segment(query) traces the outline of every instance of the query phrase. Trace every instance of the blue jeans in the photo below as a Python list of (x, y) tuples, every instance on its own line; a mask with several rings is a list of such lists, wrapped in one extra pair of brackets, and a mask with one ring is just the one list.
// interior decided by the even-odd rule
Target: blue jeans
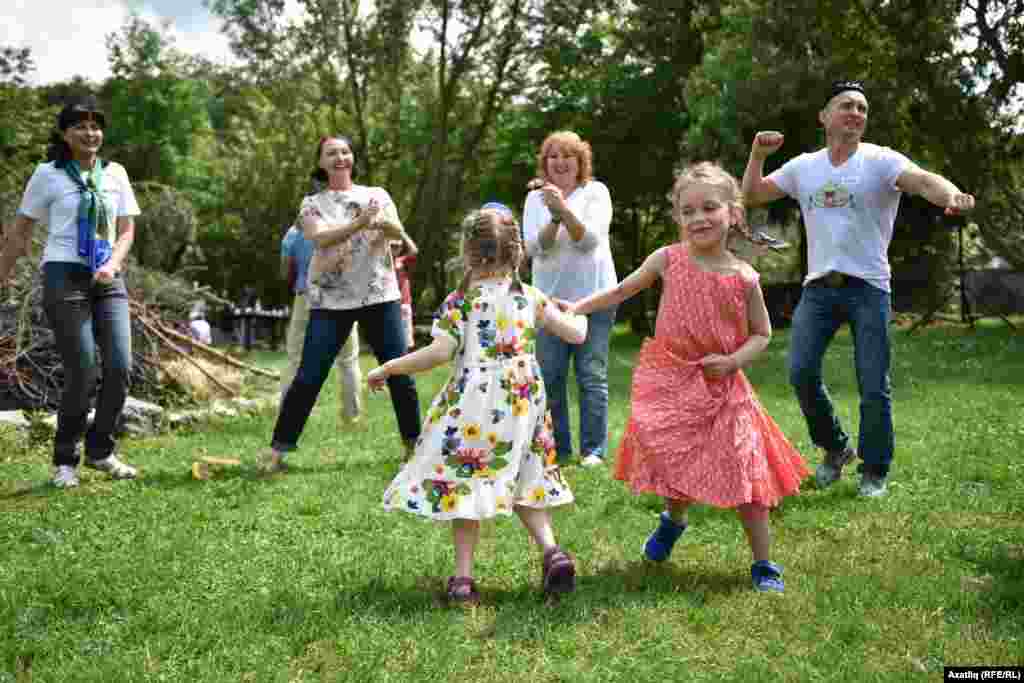
[[(91, 460), (101, 460), (112, 454), (115, 446), (114, 433), (127, 396), (132, 364), (130, 315), (126, 289), (122, 278), (118, 277), (108, 284), (97, 284), (87, 266), (68, 262), (46, 262), (43, 267), (43, 306), (63, 365), (64, 383), (54, 444), (53, 465), (75, 467), (79, 464), (78, 443), (85, 433), (85, 456)], [(86, 431), (91, 396), (98, 376), (97, 342), (102, 355), (102, 380), (92, 426)]]
[(860, 396), (860, 425), (858, 452), (868, 472), (886, 477), (893, 457), (894, 441), (889, 373), (891, 300), (890, 294), (863, 281), (854, 281), (838, 289), (814, 284), (805, 287), (794, 315), (789, 358), (789, 374), (814, 444), (828, 451), (837, 451), (846, 448), (850, 439), (840, 425), (822, 378), (822, 361), (826, 350), (842, 322), (848, 322), (853, 336), (857, 379)]
[(592, 455), (604, 458), (607, 446), (608, 402), (607, 370), (610, 334), (615, 320), (615, 309), (589, 314), (587, 336), (583, 344), (573, 345), (542, 330), (538, 331), (536, 349), (546, 388), (548, 403), (552, 416), (558, 459), (563, 462), (572, 455), (572, 443), (567, 396), (567, 379), (570, 363), (573, 359), (580, 404), (580, 457)]
[[(341, 348), (348, 338), (354, 322), (358, 321), (379, 363), (383, 363), (406, 354), (407, 349), (405, 330), (401, 315), (400, 301), (396, 300), (349, 310), (311, 309), (306, 330), (301, 359), (296, 375), (285, 393), (272, 437), (272, 448), (280, 452), (288, 452), (294, 450), (314, 405), (318, 395)], [(413, 379), (409, 375), (390, 376), (387, 381), (401, 436), (406, 441), (418, 439), (421, 430), (419, 400)]]

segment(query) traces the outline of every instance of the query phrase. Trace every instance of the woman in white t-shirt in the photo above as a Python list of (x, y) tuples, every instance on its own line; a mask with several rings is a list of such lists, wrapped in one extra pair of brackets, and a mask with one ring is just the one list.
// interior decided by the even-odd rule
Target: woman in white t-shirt
[[(549, 134), (542, 144), (537, 159), (538, 180), (525, 200), (523, 226), (527, 254), (532, 260), (533, 285), (548, 296), (572, 302), (618, 284), (609, 242), (612, 205), (608, 188), (592, 177), (592, 155), (590, 145), (572, 131), (559, 131)], [(538, 330), (537, 353), (547, 389), (548, 405), (552, 414), (558, 459), (565, 464), (573, 454), (566, 384), (570, 365), (574, 365), (580, 405), (580, 464), (589, 467), (603, 464), (607, 446), (608, 399), (607, 366), (610, 335), (615, 316), (614, 307), (588, 315), (588, 334), (583, 344), (573, 345), (542, 330)]]
[[(333, 362), (357, 321), (380, 364), (406, 354), (407, 346), (401, 314), (401, 297), (389, 243), (406, 238), (395, 204), (386, 190), (353, 183), (354, 157), (350, 140), (337, 134), (319, 139), (313, 178), (324, 185), (324, 190), (303, 198), (297, 223), (315, 247), (308, 271), (306, 298), (310, 311), (299, 367), (283, 398), (269, 452), (262, 463), (268, 471), (283, 470), (287, 454), (294, 449)], [(410, 453), (421, 431), (419, 404), (414, 382), (407, 374), (388, 377), (388, 384), (406, 455)]]
[[(121, 165), (98, 158), (107, 120), (92, 96), (73, 100), (60, 111), (47, 163), (38, 165), (27, 186), (0, 260), (0, 283), (8, 279), (18, 258), (28, 253), (34, 228), (41, 222), (49, 227), (42, 260), (43, 304), (64, 368), (64, 383), (54, 444), (54, 485), (61, 488), (78, 486), (79, 442), (85, 437), (85, 465), (119, 479), (134, 479), (137, 471), (114, 456), (114, 431), (126, 400), (132, 364), (129, 302), (121, 270), (134, 238), (134, 217), (140, 213), (127, 173)], [(102, 352), (102, 383), (92, 424), (87, 426), (91, 395), (97, 379), (96, 347)]]

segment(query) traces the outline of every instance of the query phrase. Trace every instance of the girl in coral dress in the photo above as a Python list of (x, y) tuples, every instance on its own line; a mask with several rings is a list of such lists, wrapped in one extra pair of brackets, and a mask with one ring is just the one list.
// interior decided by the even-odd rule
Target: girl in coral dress
[(523, 251), (519, 228), (507, 206), (490, 204), (463, 220), (463, 250), (467, 272), (461, 287), (446, 298), (434, 324), (430, 346), (383, 364), (367, 376), (372, 389), (380, 389), (388, 376), (417, 373), (454, 359), (452, 377), (433, 402), (411, 459), (387, 488), (383, 501), (384, 507), (452, 523), (456, 571), (447, 584), (447, 599), (454, 603), (478, 603), (479, 596), (473, 576), (473, 555), (479, 536), (479, 520), (516, 513), (543, 553), (543, 588), (546, 594), (572, 591), (576, 574), (572, 559), (556, 544), (547, 508), (571, 503), (574, 497), (555, 466), (555, 449), (544, 385), (535, 353), (536, 330), (539, 326), (571, 343), (581, 343), (586, 335), (586, 319), (561, 313), (539, 290), (521, 283), (517, 274)]
[(645, 341), (638, 357), (632, 386), (632, 411), (620, 449), (615, 475), (638, 493), (653, 493), (665, 498), (666, 510), (644, 546), (644, 554), (651, 561), (665, 561), (687, 525), (687, 509), (693, 502), (737, 509), (753, 552), (752, 580), (756, 591), (783, 591), (782, 568), (770, 560), (769, 510), (785, 496), (798, 493), (800, 480), (808, 473), (803, 460), (762, 407), (741, 370), (769, 345), (771, 328), (757, 272), (726, 248), (731, 227), (742, 227), (744, 217), (738, 181), (715, 164), (704, 162), (687, 168), (678, 178), (672, 192), (673, 214), (681, 229), (681, 243), (661, 248), (648, 257), (643, 265), (617, 286), (564, 307), (583, 315), (620, 303), (663, 278), (663, 289), (654, 338)]

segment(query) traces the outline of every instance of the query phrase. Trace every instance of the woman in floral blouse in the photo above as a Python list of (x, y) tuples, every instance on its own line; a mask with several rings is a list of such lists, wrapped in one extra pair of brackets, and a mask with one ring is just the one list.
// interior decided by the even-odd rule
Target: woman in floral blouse
[[(273, 472), (284, 468), (286, 454), (294, 449), (333, 362), (351, 332), (353, 324), (358, 321), (379, 362), (386, 362), (407, 353), (401, 313), (401, 298), (389, 243), (406, 237), (393, 200), (385, 189), (354, 184), (352, 176), (354, 159), (351, 142), (346, 137), (334, 135), (319, 140), (313, 177), (326, 185), (324, 190), (303, 199), (297, 223), (315, 247), (308, 275), (307, 297), (310, 313), (300, 366), (284, 397), (264, 466)], [(415, 384), (409, 375), (396, 375), (387, 379), (399, 428), (408, 454), (420, 433), (420, 412)]]

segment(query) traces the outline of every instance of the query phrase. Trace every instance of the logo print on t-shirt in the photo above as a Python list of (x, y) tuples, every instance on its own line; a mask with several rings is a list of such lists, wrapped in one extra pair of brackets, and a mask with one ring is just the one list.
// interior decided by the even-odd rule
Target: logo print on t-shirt
[(811, 195), (810, 200), (811, 206), (815, 208), (841, 208), (853, 204), (853, 196), (850, 190), (844, 185), (829, 181), (816, 192)]

